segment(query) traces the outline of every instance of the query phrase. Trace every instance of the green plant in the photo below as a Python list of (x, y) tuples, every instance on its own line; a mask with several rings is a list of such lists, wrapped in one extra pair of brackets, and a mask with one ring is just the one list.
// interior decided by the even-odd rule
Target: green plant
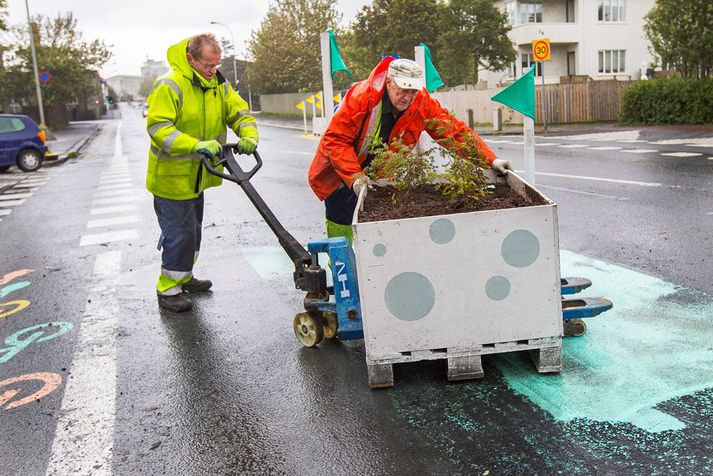
[(372, 150), (375, 151), (375, 156), (365, 171), (372, 179), (387, 178), (396, 190), (403, 191), (415, 188), (419, 186), (431, 183), (437, 179), (435, 167), (433, 150), (413, 150), (400, 139), (394, 139), (387, 147), (379, 137), (372, 141)]
[[(477, 138), (472, 130), (460, 135), (455, 133), (454, 122), (446, 120), (433, 119), (426, 121), (427, 128), (436, 132), (440, 138), (436, 143), (443, 148), (434, 147), (424, 150), (407, 146), (399, 139), (395, 139), (387, 147), (379, 138), (371, 142), (375, 156), (364, 172), (373, 179), (386, 178), (397, 191), (408, 191), (424, 185), (435, 184), (436, 189), (454, 203), (464, 199), (478, 201), (490, 192), (491, 186), (485, 174), (489, 164), (479, 151), (477, 145)], [(446, 163), (441, 171), (437, 170), (435, 163), (437, 154), (446, 157)]]

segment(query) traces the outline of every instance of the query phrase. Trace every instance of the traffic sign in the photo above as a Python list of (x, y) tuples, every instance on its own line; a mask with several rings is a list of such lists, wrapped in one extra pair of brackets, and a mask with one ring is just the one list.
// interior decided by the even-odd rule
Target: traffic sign
[(534, 61), (537, 62), (550, 60), (550, 44), (549, 39), (544, 38), (542, 39), (534, 40), (532, 43)]
[(41, 71), (38, 76), (41, 83), (45, 85), (49, 83), (52, 77), (50, 73), (47, 71)]

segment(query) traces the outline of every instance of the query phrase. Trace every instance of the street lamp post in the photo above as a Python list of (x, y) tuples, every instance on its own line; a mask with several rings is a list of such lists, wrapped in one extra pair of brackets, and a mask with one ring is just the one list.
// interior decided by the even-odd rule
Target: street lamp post
[(215, 21), (211, 21), (210, 24), (216, 24), (220, 25), (224, 27), (228, 30), (231, 35), (232, 40), (233, 58), (234, 85), (234, 89), (236, 89), (238, 84), (236, 61), (235, 38), (231, 29), (226, 25), (220, 22)]
[[(233, 51), (233, 59), (234, 79), (235, 87), (237, 88), (238, 81), (237, 77), (236, 56), (237, 56), (236, 49), (235, 38), (231, 28), (225, 24), (220, 22), (215, 21), (211, 21), (210, 23), (220, 25), (226, 28), (229, 32), (231, 34)], [(249, 110), (252, 111), (252, 101), (250, 87), (250, 82), (248, 78), (248, 85), (247, 83), (248, 91), (248, 96)], [(245, 67), (246, 69), (246, 76), (247, 74), (247, 59), (246, 61)]]
[(46, 128), (41, 89), (39, 79), (39, 73), (37, 63), (34, 39), (34, 34), (31, 22), (28, 0), (25, 0), (29, 33), (30, 37), (30, 42), (33, 65), (34, 75), (40, 120), (40, 126), (43, 131)]

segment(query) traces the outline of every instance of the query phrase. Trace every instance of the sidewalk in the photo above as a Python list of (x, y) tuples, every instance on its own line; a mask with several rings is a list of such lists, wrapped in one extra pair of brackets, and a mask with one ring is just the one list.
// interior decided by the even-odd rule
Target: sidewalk
[(68, 159), (76, 156), (84, 145), (96, 135), (102, 127), (103, 123), (99, 121), (79, 121), (75, 122), (70, 122), (67, 128), (56, 131), (52, 131), (56, 139), (47, 142), (50, 153), (57, 157), (57, 159), (47, 159), (43, 164), (44, 167), (56, 166), (62, 163)]

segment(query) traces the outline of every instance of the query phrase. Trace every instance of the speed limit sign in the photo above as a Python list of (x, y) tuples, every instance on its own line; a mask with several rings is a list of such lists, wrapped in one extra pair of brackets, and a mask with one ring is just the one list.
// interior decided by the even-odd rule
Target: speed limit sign
[(532, 43), (534, 62), (544, 61), (550, 61), (550, 44), (549, 39), (543, 39), (534, 40)]

